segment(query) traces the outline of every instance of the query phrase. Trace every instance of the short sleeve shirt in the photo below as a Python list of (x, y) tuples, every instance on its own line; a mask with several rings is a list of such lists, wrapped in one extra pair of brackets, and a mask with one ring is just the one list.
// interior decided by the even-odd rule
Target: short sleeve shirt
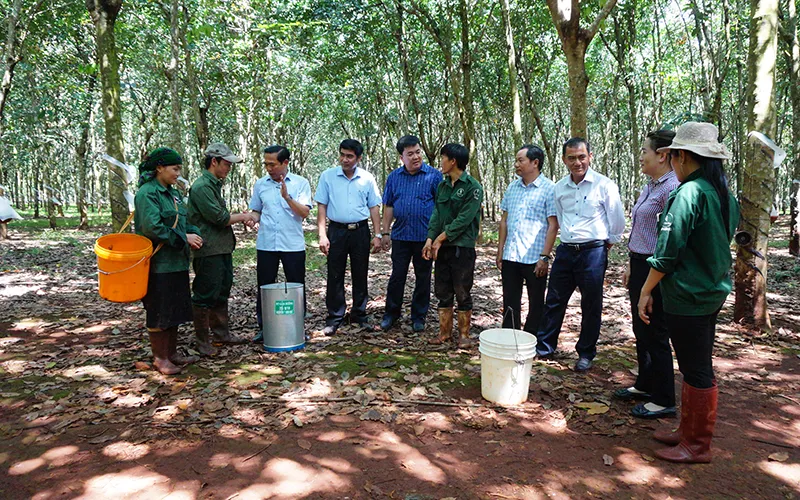
[(359, 222), (369, 218), (369, 209), (376, 206), (380, 205), (381, 201), (380, 193), (377, 184), (373, 175), (360, 167), (356, 167), (353, 177), (348, 180), (341, 167), (334, 167), (323, 172), (319, 180), (315, 197), (315, 202), (326, 205), (328, 218), (332, 221), (345, 224)]
[[(288, 252), (305, 251), (305, 243), (302, 225), (303, 219), (292, 210), (287, 201), (282, 198), (280, 191), (281, 185), (268, 175), (258, 180), (254, 187), (249, 209), (260, 212), (260, 217), (256, 248), (262, 251)], [(293, 199), (302, 204), (310, 207), (312, 203), (311, 189), (308, 180), (298, 175), (289, 173), (285, 178), (288, 193)]]
[(393, 208), (394, 221), (391, 234), (392, 240), (405, 241), (425, 242), (429, 223), (434, 207), (437, 188), (442, 179), (441, 173), (429, 165), (423, 163), (419, 171), (412, 175), (402, 166), (392, 171), (387, 178), (383, 199), (383, 204)]
[(523, 184), (522, 179), (518, 178), (509, 185), (501, 203), (501, 210), (508, 213), (507, 218), (507, 236), (503, 252), (503, 259), (514, 262), (525, 264), (533, 264), (537, 262), (544, 249), (545, 239), (548, 227), (548, 217), (556, 216), (554, 191), (555, 183), (543, 175), (539, 175), (535, 180), (527, 185)]

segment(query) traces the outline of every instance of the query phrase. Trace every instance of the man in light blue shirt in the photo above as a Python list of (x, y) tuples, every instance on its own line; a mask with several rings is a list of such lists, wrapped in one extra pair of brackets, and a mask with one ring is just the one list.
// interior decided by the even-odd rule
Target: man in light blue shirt
[(521, 299), (523, 284), (527, 287), (528, 303), (528, 313), (524, 326), (524, 330), (535, 335), (542, 315), (550, 257), (558, 230), (558, 224), (555, 206), (554, 183), (541, 173), (545, 153), (537, 146), (528, 144), (521, 147), (515, 157), (515, 173), (520, 176), (509, 185), (501, 203), (502, 215), (499, 228), (499, 239), (496, 265), (501, 271), (503, 291), (503, 328), (521, 328)]
[(277, 276), (279, 263), (282, 263), (286, 281), (305, 284), (305, 266), (306, 256), (302, 222), (309, 214), (312, 202), (310, 184), (304, 177), (288, 172), (290, 152), (285, 146), (274, 145), (263, 149), (264, 166), (268, 174), (256, 182), (250, 204), (253, 216), (253, 221), (259, 224), (256, 246), (257, 252), (257, 280), (256, 309), (259, 331), (252, 342), (262, 342), (262, 316), (260, 296), (260, 286), (275, 283)]
[[(380, 232), (380, 194), (374, 176), (359, 166), (363, 150), (361, 143), (353, 139), (346, 139), (339, 145), (339, 162), (341, 166), (328, 169), (320, 177), (315, 198), (318, 205), (318, 215), (319, 247), (322, 253), (327, 256), (327, 284), (326, 297), (327, 317), (323, 335), (333, 335), (344, 320), (346, 308), (344, 278), (348, 255), (350, 260), (353, 296), (353, 303), (350, 314), (350, 321), (366, 328), (370, 327), (366, 312), (368, 293), (367, 287), (370, 240), (373, 253), (381, 251), (382, 239)], [(370, 239), (369, 223), (370, 219), (376, 235)]]

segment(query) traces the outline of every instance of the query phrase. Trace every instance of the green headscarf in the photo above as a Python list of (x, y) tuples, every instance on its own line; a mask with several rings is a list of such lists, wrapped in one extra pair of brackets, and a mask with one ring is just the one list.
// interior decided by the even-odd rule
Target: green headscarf
[(164, 147), (160, 147), (150, 152), (140, 164), (139, 167), (140, 178), (139, 176), (138, 187), (153, 179), (156, 175), (157, 166), (182, 165), (183, 161), (178, 152), (170, 148)]

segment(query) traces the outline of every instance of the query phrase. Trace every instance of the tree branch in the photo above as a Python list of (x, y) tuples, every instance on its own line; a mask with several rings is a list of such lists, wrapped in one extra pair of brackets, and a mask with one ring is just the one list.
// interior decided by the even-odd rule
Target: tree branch
[(615, 6), (618, 0), (608, 0), (603, 8), (595, 20), (585, 33), (587, 38), (587, 42), (591, 40), (596, 34), (599, 29), (601, 23), (608, 17)]

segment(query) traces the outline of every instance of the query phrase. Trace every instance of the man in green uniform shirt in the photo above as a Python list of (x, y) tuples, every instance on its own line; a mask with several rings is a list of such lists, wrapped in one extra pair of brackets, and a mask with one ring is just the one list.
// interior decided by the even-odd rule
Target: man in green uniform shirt
[[(423, 258), (435, 260), (434, 291), (439, 303), (438, 307), (440, 328), (439, 336), (430, 340), (430, 344), (439, 345), (452, 338), (458, 347), (467, 347), (471, 344), (469, 334), (473, 304), (471, 294), (476, 256), (475, 246), (479, 230), (480, 210), (483, 197), (482, 187), (477, 181), (465, 172), (469, 159), (469, 150), (461, 144), (450, 143), (442, 147), (440, 164), (444, 178), (438, 187), (434, 210), (428, 227), (428, 238), (423, 249)], [(458, 304), (458, 329), (453, 331), (453, 314), (454, 296)]]
[(189, 196), (189, 221), (199, 228), (204, 242), (203, 247), (193, 252), (193, 266), (195, 277), (192, 286), (192, 300), (195, 330), (197, 338), (197, 349), (202, 355), (213, 356), (218, 352), (209, 342), (212, 333), (216, 342), (231, 344), (239, 344), (247, 341), (232, 336), (229, 331), (228, 301), (233, 279), (232, 253), (235, 247), (235, 238), (231, 225), (238, 222), (246, 222), (252, 220), (251, 214), (230, 214), (221, 193), (223, 182), (234, 164), (242, 161), (224, 143), (212, 143), (205, 151), (205, 171), (192, 185)]

